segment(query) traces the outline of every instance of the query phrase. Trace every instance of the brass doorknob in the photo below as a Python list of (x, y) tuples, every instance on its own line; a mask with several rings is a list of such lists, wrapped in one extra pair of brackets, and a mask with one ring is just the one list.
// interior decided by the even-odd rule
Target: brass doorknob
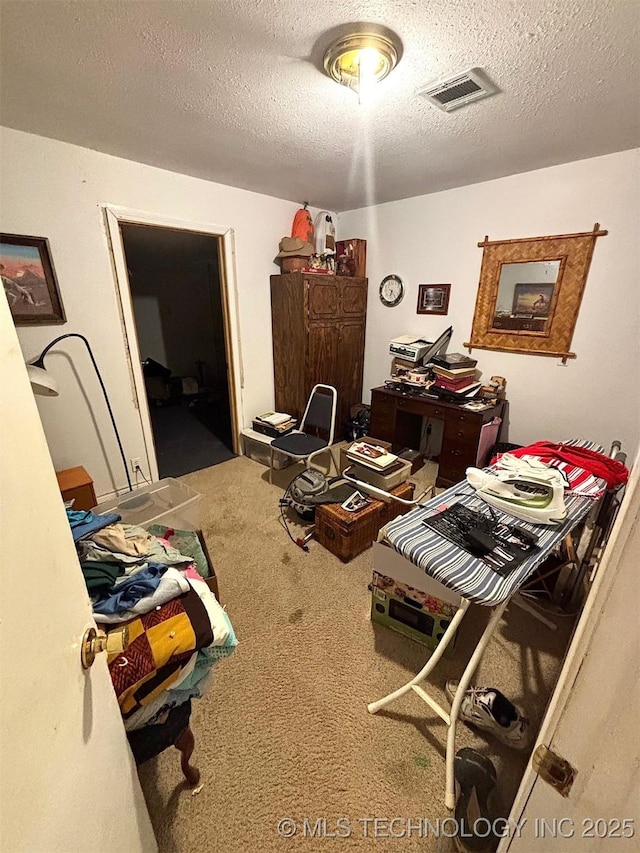
[(81, 660), (83, 668), (87, 669), (91, 667), (98, 653), (105, 651), (109, 654), (116, 654), (125, 650), (129, 643), (129, 631), (128, 626), (123, 626), (122, 628), (113, 630), (108, 633), (91, 627), (86, 630), (83, 636), (81, 651)]

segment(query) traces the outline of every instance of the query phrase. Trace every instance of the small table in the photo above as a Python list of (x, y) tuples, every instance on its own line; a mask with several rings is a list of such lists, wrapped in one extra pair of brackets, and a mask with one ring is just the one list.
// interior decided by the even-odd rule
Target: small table
[(60, 471), (56, 473), (59, 488), (65, 502), (73, 500), (73, 508), (77, 510), (90, 510), (97, 506), (97, 502), (92, 479), (82, 466), (78, 466)]

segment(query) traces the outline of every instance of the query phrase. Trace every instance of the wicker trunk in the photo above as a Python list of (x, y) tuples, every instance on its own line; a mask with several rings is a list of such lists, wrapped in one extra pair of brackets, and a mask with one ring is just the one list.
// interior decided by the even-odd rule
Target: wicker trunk
[[(317, 507), (315, 519), (315, 537), (325, 548), (345, 562), (350, 560), (370, 547), (376, 538), (381, 527), (410, 508), (395, 501), (388, 503), (373, 499), (364, 509), (356, 512), (348, 512), (338, 504), (324, 504)], [(392, 494), (404, 499), (412, 499), (414, 490), (414, 483), (406, 482), (391, 490)]]

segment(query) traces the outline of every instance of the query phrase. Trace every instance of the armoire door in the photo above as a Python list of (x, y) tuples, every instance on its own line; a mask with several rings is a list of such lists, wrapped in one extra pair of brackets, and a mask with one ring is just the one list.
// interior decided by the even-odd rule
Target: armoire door
[(307, 316), (310, 321), (335, 319), (339, 316), (340, 308), (340, 290), (336, 278), (330, 275), (323, 279), (320, 275), (313, 278), (305, 278), (307, 305)]
[(312, 387), (318, 383), (327, 384), (336, 387), (338, 394), (338, 405), (340, 405), (340, 390), (339, 386), (340, 378), (340, 327), (334, 322), (314, 322), (308, 324), (308, 340), (305, 397), (305, 406)]
[(339, 352), (338, 356), (339, 372), (338, 399), (338, 416), (336, 422), (336, 436), (341, 435), (343, 426), (349, 415), (351, 407), (356, 404), (362, 402), (362, 390), (365, 332), (365, 324), (363, 320), (351, 322), (343, 322), (339, 324)]
[(342, 318), (356, 319), (357, 318), (364, 320), (366, 315), (367, 295), (367, 280), (345, 277), (337, 278), (340, 288), (341, 301), (340, 312)]

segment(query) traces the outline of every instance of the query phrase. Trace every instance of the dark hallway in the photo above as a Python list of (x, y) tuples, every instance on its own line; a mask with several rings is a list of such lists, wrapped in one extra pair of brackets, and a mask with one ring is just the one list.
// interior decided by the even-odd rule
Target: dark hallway
[(217, 237), (185, 231), (141, 225), (122, 224), (121, 229), (130, 283), (134, 313), (160, 477), (175, 477), (217, 464), (233, 457), (232, 432)]

